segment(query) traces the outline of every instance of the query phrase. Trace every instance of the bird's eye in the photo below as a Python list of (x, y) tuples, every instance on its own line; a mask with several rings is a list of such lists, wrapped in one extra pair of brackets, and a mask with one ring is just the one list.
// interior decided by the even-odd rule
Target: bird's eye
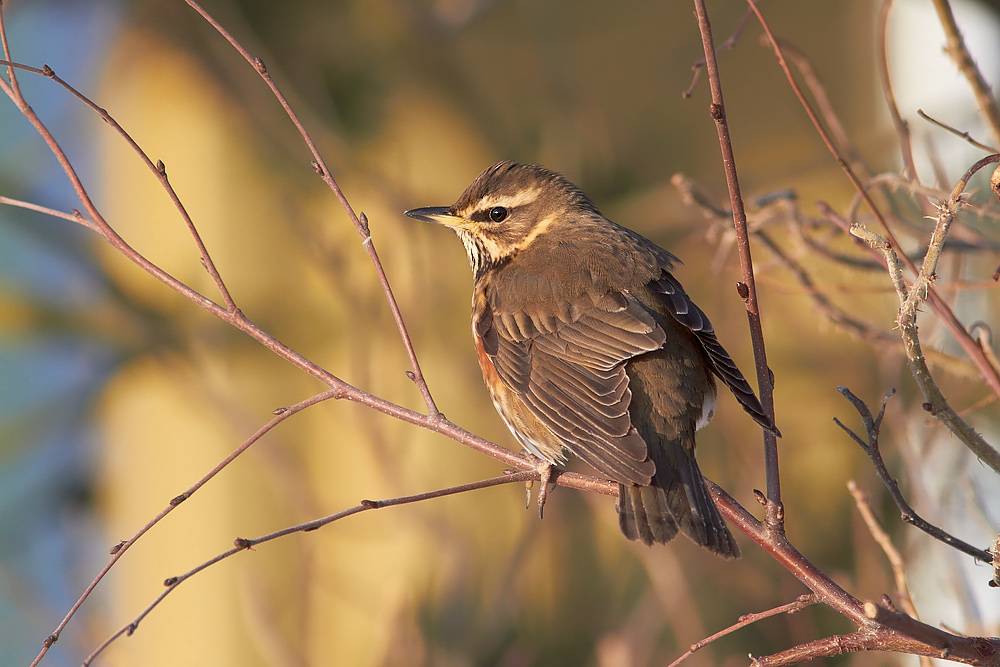
[(504, 221), (508, 216), (508, 208), (497, 206), (490, 209), (489, 213), (489, 217), (492, 222), (498, 223)]

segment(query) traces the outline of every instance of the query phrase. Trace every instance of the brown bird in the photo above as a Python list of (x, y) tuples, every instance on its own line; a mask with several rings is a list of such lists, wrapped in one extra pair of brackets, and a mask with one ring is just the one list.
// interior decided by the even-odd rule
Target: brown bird
[(472, 327), (482, 373), (496, 408), (520, 445), (552, 466), (564, 464), (568, 450), (620, 485), (618, 508), (620, 528), (627, 538), (650, 544), (670, 542), (679, 530), (700, 545), (726, 558), (738, 558), (740, 550), (709, 494), (695, 458), (695, 431), (711, 419), (716, 405), (715, 375), (728, 386), (747, 412), (765, 429), (778, 433), (748, 383), (717, 339), (712, 325), (671, 274), (677, 258), (640, 235), (605, 218), (585, 194), (559, 174), (538, 166), (504, 161), (481, 173), (452, 206), (406, 210), (405, 216), (452, 227), (464, 244), (474, 273)]

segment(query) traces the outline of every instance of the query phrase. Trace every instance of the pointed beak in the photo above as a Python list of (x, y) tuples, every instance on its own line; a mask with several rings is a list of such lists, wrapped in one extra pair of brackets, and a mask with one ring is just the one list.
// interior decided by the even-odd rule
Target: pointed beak
[(448, 207), (424, 207), (405, 211), (404, 215), (424, 222), (442, 224), (450, 226), (455, 226), (460, 219), (450, 214)]

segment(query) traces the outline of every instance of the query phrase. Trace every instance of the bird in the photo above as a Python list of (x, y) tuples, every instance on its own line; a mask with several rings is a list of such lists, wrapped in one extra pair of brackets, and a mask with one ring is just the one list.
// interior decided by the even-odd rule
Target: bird
[(741, 551), (708, 492), (695, 457), (695, 433), (714, 416), (717, 396), (715, 377), (723, 382), (750, 416), (764, 429), (781, 435), (722, 344), (704, 312), (692, 301), (672, 273), (679, 259), (639, 234), (604, 217), (591, 199), (562, 175), (537, 165), (504, 160), (484, 170), (452, 205), (405, 210), (406, 217), (450, 227), (464, 244), (473, 273), (472, 332), (483, 377), (498, 413), (520, 445), (550, 470), (565, 465), (571, 453), (619, 485), (619, 527), (626, 537), (649, 545), (669, 543), (679, 531), (697, 544), (726, 559), (737, 558)]

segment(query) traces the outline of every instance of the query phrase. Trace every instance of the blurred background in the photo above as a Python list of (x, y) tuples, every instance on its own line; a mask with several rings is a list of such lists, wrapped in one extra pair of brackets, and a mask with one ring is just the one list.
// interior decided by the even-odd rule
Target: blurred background
[[(205, 0), (204, 7), (264, 62), (309, 129), (354, 208), (364, 211), (438, 406), (456, 424), (507, 447), (515, 446), (482, 385), (469, 331), (471, 278), (464, 250), (452, 233), (402, 217), (405, 208), (451, 204), (481, 170), (502, 158), (536, 162), (564, 173), (588, 193), (607, 216), (648, 236), (685, 260), (677, 273), (748, 377), (754, 369), (743, 306), (734, 289), (740, 273), (727, 224), (684, 202), (670, 178), (681, 172), (722, 209), (729, 205), (705, 78), (683, 99), (702, 47), (690, 4), (572, 0), (299, 0), (293, 3)], [(540, 521), (517, 484), (369, 513), (243, 552), (188, 581), (98, 661), (108, 665), (662, 665), (740, 616), (789, 602), (807, 589), (743, 538), (744, 559), (723, 563), (683, 540), (650, 550), (619, 535), (612, 499), (557, 489)], [(0, 222), (0, 663), (26, 665), (108, 558), (108, 548), (131, 535), (269, 419), (270, 412), (321, 391), (319, 384), (155, 281), (80, 226), (3, 206)], [(754, 247), (769, 360), (774, 372), (787, 534), (801, 552), (860, 599), (894, 593), (891, 573), (855, 510), (845, 483), (855, 478), (903, 552), (922, 619), (970, 634), (1000, 634), (1000, 605), (987, 570), (903, 526), (867, 458), (831, 420), (860, 428), (857, 415), (835, 388), (846, 385), (874, 408), (892, 387), (882, 447), (911, 502), (927, 519), (985, 549), (1000, 523), (1000, 480), (926, 415), (892, 327), (898, 306), (886, 275), (863, 264), (866, 256), (818, 215), (818, 200), (845, 215), (855, 194), (803, 114), (752, 19), (732, 50), (720, 54), (730, 128), (752, 221), (782, 252)], [(171, 177), (242, 311), (266, 331), (353, 385), (416, 410), (424, 410), (394, 324), (359, 238), (340, 206), (312, 171), (299, 137), (255, 72), (194, 12), (178, 1), (12, 0), (2, 6), (14, 59), (54, 70), (106, 109)], [(254, 537), (374, 499), (401, 496), (498, 475), (502, 466), (449, 440), (352, 404), (326, 403), (285, 421), (137, 542), (90, 597), (42, 664), (74, 665), (161, 594), (163, 582), (230, 548), (235, 537)], [(51, 82), (21, 74), (24, 94), (66, 149), (104, 216), (133, 247), (205, 295), (218, 299), (188, 233), (156, 181), (107, 125)], [(877, 78), (877, 5), (863, 0), (811, 4), (776, 0), (762, 6), (774, 30), (807, 57), (870, 173), (901, 171), (900, 153)], [(888, 53), (901, 112), (911, 123), (923, 182), (952, 184), (982, 152), (915, 117), (917, 108), (989, 142), (970, 93), (941, 52), (944, 40), (929, 3), (899, 3), (890, 18)], [(0, 194), (63, 210), (82, 208), (43, 143), (10, 103), (0, 104)], [(704, 473), (759, 515), (751, 491), (764, 488), (760, 429), (725, 395), (713, 423), (698, 436)], [(996, 322), (997, 291), (984, 286), (997, 262), (997, 218), (986, 215), (968, 221), (974, 244), (943, 262), (939, 282), (963, 323)], [(827, 607), (757, 623), (710, 645), (684, 664), (727, 665), (854, 628)], [(988, 440), (997, 443), (999, 412), (951, 337), (928, 311), (919, 329), (945, 395)], [(954, 3), (974, 55), (995, 83), (1000, 60), (996, 4)], [(901, 193), (891, 198), (908, 250), (919, 251), (931, 223)], [(713, 2), (711, 15), (717, 44), (733, 33), (746, 7)], [(817, 293), (882, 334), (872, 336), (831, 321)], [(861, 654), (829, 664), (917, 664), (912, 657)]]

